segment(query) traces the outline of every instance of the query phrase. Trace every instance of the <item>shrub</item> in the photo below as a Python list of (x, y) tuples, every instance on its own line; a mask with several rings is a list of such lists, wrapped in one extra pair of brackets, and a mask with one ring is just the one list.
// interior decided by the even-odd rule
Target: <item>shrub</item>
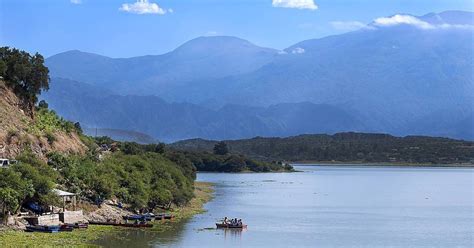
[(45, 137), (46, 137), (49, 144), (51, 145), (56, 141), (56, 137), (55, 137), (54, 133), (53, 133), (50, 131), (46, 131), (45, 133)]

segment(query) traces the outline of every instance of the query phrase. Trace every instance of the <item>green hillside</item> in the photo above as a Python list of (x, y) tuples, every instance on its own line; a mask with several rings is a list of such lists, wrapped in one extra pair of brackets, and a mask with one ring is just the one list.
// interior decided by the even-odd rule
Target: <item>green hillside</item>
[[(474, 163), (474, 142), (444, 138), (416, 136), (397, 137), (385, 134), (351, 133), (339, 133), (332, 135), (319, 134), (294, 136), (285, 138), (268, 138), (258, 137), (249, 139), (225, 141), (231, 153), (244, 155), (266, 161), (277, 161), (281, 160), (292, 161), (328, 161), (351, 162), (377, 162), (410, 163), (450, 164), (469, 163)], [(213, 141), (198, 139), (179, 141), (171, 145), (175, 149), (190, 151), (211, 151), (217, 141)]]

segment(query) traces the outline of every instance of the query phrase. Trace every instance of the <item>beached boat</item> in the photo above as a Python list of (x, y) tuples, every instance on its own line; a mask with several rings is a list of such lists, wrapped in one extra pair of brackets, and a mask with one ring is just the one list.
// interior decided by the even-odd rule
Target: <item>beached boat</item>
[(74, 228), (71, 226), (67, 224), (64, 224), (60, 226), (59, 231), (62, 232), (72, 232)]
[(92, 221), (88, 223), (92, 225), (103, 225), (116, 226), (123, 227), (140, 228), (149, 228), (153, 227), (153, 224), (143, 223), (123, 223), (105, 222), (94, 222)]
[(123, 216), (123, 219), (126, 220), (139, 220), (152, 221), (155, 217), (154, 215), (150, 214), (145, 214), (141, 215), (133, 215)]
[(75, 229), (87, 229), (88, 227), (88, 223), (75, 223), (73, 224), (67, 224), (71, 227)]
[(240, 225), (222, 224), (224, 223), (216, 223), (216, 227), (219, 228), (227, 228), (238, 229), (242, 229), (247, 228), (247, 225), (244, 224)]
[(136, 224), (137, 223), (120, 223), (113, 225), (116, 226), (124, 227), (137, 228), (149, 228), (153, 227), (153, 224), (144, 223), (140, 223)]
[(173, 219), (174, 217), (174, 215), (167, 213), (161, 213), (156, 215), (155, 214), (155, 219), (159, 220), (160, 219)]
[(54, 226), (36, 225), (29, 225), (31, 226), (26, 226), (26, 230), (24, 231), (31, 232), (39, 232), (52, 233), (56, 233), (60, 231), (60, 226)]
[(103, 222), (93, 221), (89, 221), (89, 224), (92, 225), (108, 225), (112, 226), (117, 224), (118, 223), (112, 222)]

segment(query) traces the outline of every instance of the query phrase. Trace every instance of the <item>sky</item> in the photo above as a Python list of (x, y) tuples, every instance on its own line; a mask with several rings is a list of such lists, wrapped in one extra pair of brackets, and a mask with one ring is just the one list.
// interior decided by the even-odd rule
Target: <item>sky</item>
[(303, 40), (318, 38), (351, 31), (380, 17), (385, 17), (400, 13), (418, 15), (449, 10), (459, 10), (474, 11), (474, 1), (470, 0), (137, 0), (0, 0), (0, 46), (9, 46), (32, 52), (38, 52), (47, 57), (68, 50), (78, 50), (95, 53), (111, 57), (127, 57), (162, 54), (170, 51), (187, 41), (200, 36), (223, 35), (240, 37), (260, 46), (283, 49)]

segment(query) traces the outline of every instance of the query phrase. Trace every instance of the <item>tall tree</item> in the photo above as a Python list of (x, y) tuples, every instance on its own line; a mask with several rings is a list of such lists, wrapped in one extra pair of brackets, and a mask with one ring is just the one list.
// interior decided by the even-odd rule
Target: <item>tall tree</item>
[(0, 47), (0, 73), (6, 82), (7, 86), (9, 86), (22, 101), (23, 109), (29, 113), (31, 117), (34, 117), (34, 107), (38, 99), (37, 95), (41, 94), (42, 90), (49, 90), (49, 69), (44, 64), (44, 57), (38, 53), (33, 56), (26, 52), (14, 48), (4, 47)]
[(219, 155), (225, 155), (229, 153), (229, 151), (226, 143), (222, 141), (215, 144), (213, 151), (214, 151), (214, 154)]

